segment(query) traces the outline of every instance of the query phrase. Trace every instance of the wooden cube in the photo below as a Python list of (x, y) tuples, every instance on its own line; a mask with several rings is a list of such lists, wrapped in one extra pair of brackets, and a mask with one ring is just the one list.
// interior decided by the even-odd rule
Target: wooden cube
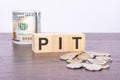
[(76, 34), (72, 34), (70, 35), (69, 36), (69, 44), (70, 42), (69, 46), (69, 50), (72, 51), (84, 51), (85, 49), (85, 35)]
[(85, 34), (79, 33), (79, 34), (63, 33), (36, 33), (38, 34), (34, 33), (33, 36), (32, 44), (32, 48), (33, 52), (37, 53), (52, 52), (67, 52), (80, 51), (84, 51), (85, 49)]

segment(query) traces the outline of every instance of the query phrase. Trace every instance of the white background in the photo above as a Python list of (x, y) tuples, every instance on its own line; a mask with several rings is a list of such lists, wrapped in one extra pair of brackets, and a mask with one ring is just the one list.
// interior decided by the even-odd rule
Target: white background
[(0, 3), (0, 33), (5, 32), (12, 32), (12, 11), (17, 10), (40, 10), (42, 15), (41, 20), (41, 24), (42, 32), (100, 32), (104, 33), (102, 32), (112, 33), (110, 32), (116, 33), (120, 32), (120, 0), (1, 0)]

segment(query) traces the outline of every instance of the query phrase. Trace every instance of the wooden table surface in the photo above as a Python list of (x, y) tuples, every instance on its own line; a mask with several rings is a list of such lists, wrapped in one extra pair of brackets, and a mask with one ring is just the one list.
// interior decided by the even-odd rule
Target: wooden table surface
[(110, 68), (105, 70), (94, 72), (87, 71), (84, 69), (73, 70), (65, 68), (66, 64), (64, 61), (59, 60), (59, 56), (65, 53), (49, 53), (39, 54), (37, 55), (33, 53), (31, 49), (31, 45), (21, 45), (13, 44), (12, 41), (12, 34), (8, 33), (0, 33), (0, 80), (120, 80), (120, 33), (86, 33), (86, 51), (106, 52), (110, 53), (112, 56), (113, 61), (114, 62), (110, 63)]

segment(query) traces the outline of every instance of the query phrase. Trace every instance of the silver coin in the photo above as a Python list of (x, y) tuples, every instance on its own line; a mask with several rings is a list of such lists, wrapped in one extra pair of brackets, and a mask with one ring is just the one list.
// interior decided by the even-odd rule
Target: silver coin
[(83, 63), (83, 67), (88, 70), (91, 71), (100, 71), (102, 68), (102, 66), (97, 64), (91, 64)]
[(106, 60), (104, 61), (111, 62), (112, 60), (112, 58), (110, 57), (105, 56), (102, 56), (98, 57), (94, 57), (97, 59)]
[(107, 63), (107, 61), (100, 59), (88, 59), (89, 62), (93, 64), (98, 64), (103, 65)]
[(70, 63), (72, 64), (67, 64), (66, 66), (67, 68), (76, 69), (81, 68), (83, 65), (80, 63)]

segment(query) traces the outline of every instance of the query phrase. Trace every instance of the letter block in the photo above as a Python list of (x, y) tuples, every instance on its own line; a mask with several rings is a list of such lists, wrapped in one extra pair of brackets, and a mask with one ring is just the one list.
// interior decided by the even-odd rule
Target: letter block
[(66, 52), (81, 51), (85, 51), (85, 34), (80, 33), (78, 34), (77, 34), (73, 33), (75, 34), (67, 33), (34, 33), (33, 35), (32, 44), (32, 48), (33, 52), (37, 53), (52, 52)]

